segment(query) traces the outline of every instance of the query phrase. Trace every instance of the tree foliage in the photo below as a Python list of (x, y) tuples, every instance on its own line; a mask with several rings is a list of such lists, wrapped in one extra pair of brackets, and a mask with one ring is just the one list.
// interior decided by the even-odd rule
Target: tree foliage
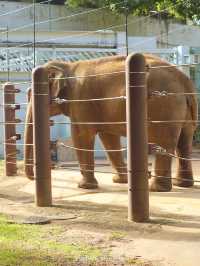
[(52, 4), (53, 5), (64, 5), (66, 1), (67, 0), (45, 0), (47, 1), (43, 0), (0, 0), (2, 1), (6, 1), (13, 2), (13, 1), (18, 2), (33, 3), (35, 2), (34, 1), (36, 2), (35, 3)]
[(188, 19), (192, 20), (196, 23), (200, 18), (200, 7), (199, 0), (123, 0), (119, 1), (113, 0), (67, 0), (67, 4), (72, 7), (80, 7), (95, 8), (104, 6), (117, 13), (125, 13), (125, 12), (137, 15), (148, 15), (153, 13), (166, 18), (174, 17), (180, 20), (185, 21)]

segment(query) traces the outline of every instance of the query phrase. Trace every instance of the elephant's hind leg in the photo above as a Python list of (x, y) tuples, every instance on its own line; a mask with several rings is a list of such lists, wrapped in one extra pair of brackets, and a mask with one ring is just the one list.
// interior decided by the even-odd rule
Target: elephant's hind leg
[(169, 155), (174, 153), (176, 149), (181, 130), (179, 126), (175, 125), (164, 125), (160, 124), (162, 125), (156, 127), (154, 131), (156, 138), (152, 139), (151, 141), (156, 143), (160, 146), (166, 150), (166, 153), (160, 154), (156, 154), (155, 159), (154, 176), (152, 176), (150, 180), (149, 187), (151, 191), (166, 192), (170, 191), (172, 188), (172, 175), (171, 171), (172, 161), (172, 157)]
[(193, 131), (192, 127), (184, 127), (181, 132), (177, 147), (177, 154), (180, 158), (178, 160), (178, 168), (177, 175), (176, 179), (173, 180), (173, 184), (177, 186), (184, 187), (189, 187), (193, 186), (194, 182), (193, 180), (192, 163), (190, 160), (186, 160), (180, 159), (182, 158), (186, 158), (186, 159), (190, 158), (190, 157), (192, 150)]
[(76, 149), (78, 159), (80, 166), (82, 176), (83, 176), (78, 185), (79, 188), (90, 189), (94, 189), (98, 187), (98, 183), (94, 176), (94, 152), (92, 151), (94, 148), (95, 134), (89, 131), (81, 129), (80, 131), (78, 127), (73, 126), (72, 129), (72, 137), (74, 145), (77, 149), (77, 151)]
[(114, 169), (116, 170), (117, 174), (113, 176), (113, 182), (118, 183), (127, 183), (127, 176), (126, 171), (127, 173), (127, 167), (125, 163), (124, 163), (122, 151), (118, 151), (121, 149), (120, 136), (107, 133), (99, 133), (99, 136), (106, 150), (119, 150), (115, 152), (107, 152), (109, 158), (111, 162)]
[(155, 176), (151, 177), (149, 187), (150, 191), (163, 192), (167, 192), (171, 190), (172, 189), (171, 174), (171, 164), (172, 160), (169, 156), (165, 155), (156, 155), (155, 160)]

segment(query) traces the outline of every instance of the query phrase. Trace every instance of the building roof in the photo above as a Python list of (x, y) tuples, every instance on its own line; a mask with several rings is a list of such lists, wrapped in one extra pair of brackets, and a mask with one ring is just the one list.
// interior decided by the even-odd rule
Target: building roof
[(84, 48), (75, 48), (77, 49), (69, 48), (56, 48), (58, 49), (52, 48), (36, 48), (34, 53), (33, 48), (29, 48), (25, 49), (23, 48), (19, 49), (11, 48), (0, 49), (0, 71), (24, 72), (28, 72), (32, 70), (34, 66), (34, 56), (35, 58), (36, 65), (40, 65), (51, 60), (63, 60), (67, 61), (72, 62), (80, 60), (84, 60), (101, 57), (114, 55), (117, 53), (115, 49), (106, 49)]

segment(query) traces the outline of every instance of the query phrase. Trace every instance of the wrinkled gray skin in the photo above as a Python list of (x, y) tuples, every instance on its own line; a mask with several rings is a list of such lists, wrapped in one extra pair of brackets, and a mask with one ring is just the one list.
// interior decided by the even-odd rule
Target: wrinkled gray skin
[[(151, 55), (145, 55), (146, 62), (151, 66), (163, 66), (159, 68), (150, 69), (147, 79), (147, 87), (149, 95), (153, 91), (164, 91), (178, 93), (177, 95), (162, 97), (150, 97), (148, 100), (148, 116), (149, 120), (190, 120), (190, 123), (180, 122), (165, 124), (148, 124), (148, 137), (150, 142), (156, 143), (164, 148), (170, 153), (176, 152), (178, 156), (189, 158), (191, 154), (193, 134), (196, 127), (197, 113), (197, 103), (196, 96), (191, 94), (182, 95), (185, 93), (194, 93), (195, 89), (191, 81), (180, 71), (159, 58)], [(49, 84), (51, 96), (67, 99), (84, 99), (114, 97), (122, 95), (125, 95), (125, 57), (116, 56), (84, 61), (72, 63), (56, 61), (50, 62), (44, 65), (48, 70), (50, 79)], [(111, 122), (126, 121), (125, 100), (87, 102), (76, 102), (58, 105), (54, 103), (50, 107), (50, 115), (63, 114), (70, 117), (72, 122)], [(120, 136), (126, 136), (126, 129), (125, 125), (72, 125), (71, 130), (73, 141), (75, 147), (90, 150), (94, 148), (94, 144), (95, 136), (98, 134), (106, 150), (107, 149), (121, 149)], [(94, 166), (94, 156), (93, 152), (85, 151), (77, 151), (77, 155), (81, 168), (82, 178), (79, 183), (79, 187), (89, 189), (96, 188), (98, 184), (93, 172)], [(176, 185), (184, 187), (188, 187), (193, 185), (193, 177), (191, 161), (178, 160), (178, 164)], [(121, 152), (107, 152), (113, 167), (119, 173), (113, 177), (113, 181), (119, 183), (127, 183), (127, 176), (119, 172), (126, 166), (123, 160)], [(156, 155), (155, 166), (155, 175), (166, 177), (171, 177), (171, 158), (167, 156)], [(171, 179), (159, 177), (159, 178), (152, 177), (150, 180), (150, 190), (155, 191), (170, 191), (172, 187), (172, 183)], [(32, 142), (32, 125), (27, 125), (25, 131), (25, 144)], [(30, 146), (25, 146), (25, 165), (32, 157), (32, 150)], [(31, 100), (27, 110), (26, 123), (32, 122), (31, 104)], [(25, 166), (26, 175), (31, 178), (33, 174), (33, 170), (31, 166)], [(79, 78), (55, 80), (51, 79), (53, 77), (59, 78), (66, 77), (79, 77)], [(104, 73), (111, 73), (113, 72), (121, 72), (110, 75), (100, 75)]]

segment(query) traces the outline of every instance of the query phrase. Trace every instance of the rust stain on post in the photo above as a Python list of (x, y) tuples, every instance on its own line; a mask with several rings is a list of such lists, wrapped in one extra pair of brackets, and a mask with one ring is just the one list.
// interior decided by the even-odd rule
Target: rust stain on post
[(127, 116), (127, 136), (128, 152), (127, 156), (128, 164), (128, 195), (129, 199), (128, 212), (128, 218), (130, 221), (141, 222), (145, 222), (149, 220), (149, 201), (148, 178), (148, 149), (147, 126), (147, 91), (145, 81), (146, 81), (145, 72), (145, 57), (141, 54), (131, 54), (126, 61), (126, 86), (127, 104), (126, 108)]
[(51, 171), (50, 148), (50, 139), (49, 116), (49, 103), (50, 105), (49, 96), (48, 77), (48, 73), (46, 69), (42, 67), (38, 67), (33, 70), (33, 90), (32, 94), (33, 102), (33, 132), (34, 154), (34, 158), (35, 168), (34, 173), (36, 185), (36, 206), (52, 206), (51, 176)]
[[(5, 121), (4, 128), (4, 140), (5, 144), (4, 145), (5, 165), (5, 172), (6, 176), (12, 176), (17, 174), (16, 156), (17, 152), (16, 145), (16, 139), (11, 137), (15, 137), (16, 133), (15, 116), (15, 108), (12, 108), (12, 104), (13, 106), (15, 102), (15, 88), (13, 84), (9, 83), (8, 83), (4, 85), (4, 123)], [(9, 124), (9, 122), (13, 122), (13, 124)]]

